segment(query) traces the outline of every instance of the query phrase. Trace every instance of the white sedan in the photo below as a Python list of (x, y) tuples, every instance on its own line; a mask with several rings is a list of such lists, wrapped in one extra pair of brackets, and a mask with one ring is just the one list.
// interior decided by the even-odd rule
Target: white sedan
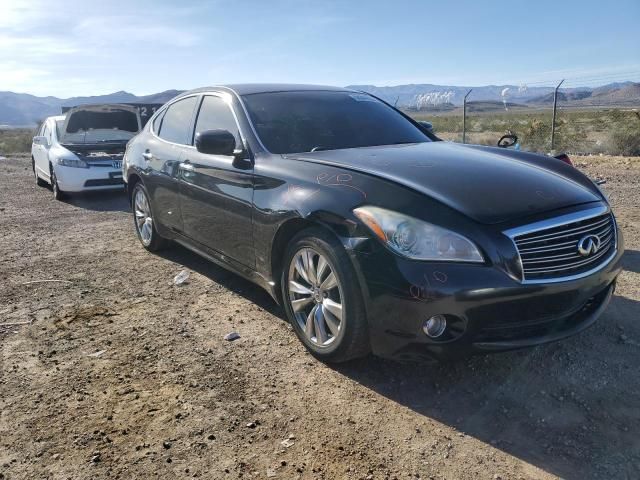
[(127, 142), (137, 134), (142, 126), (137, 107), (128, 105), (83, 105), (69, 110), (66, 115), (49, 117), (42, 124), (33, 140), (32, 149), (32, 165), (37, 185), (51, 184), (55, 199), (62, 199), (68, 193), (85, 191), (123, 188), (121, 165)]

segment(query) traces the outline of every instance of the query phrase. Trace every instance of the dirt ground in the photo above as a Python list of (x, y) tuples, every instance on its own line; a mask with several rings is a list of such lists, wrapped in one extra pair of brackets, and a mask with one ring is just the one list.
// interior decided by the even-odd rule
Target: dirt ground
[[(529, 350), (474, 358), (456, 364), (406, 365), (370, 358), (337, 367), (326, 366), (307, 354), (287, 324), (281, 309), (261, 289), (177, 246), (159, 255), (149, 254), (138, 244), (123, 193), (78, 196), (62, 203), (54, 201), (49, 190), (34, 185), (28, 156), (0, 161), (0, 379), (0, 479), (181, 478), (226, 479), (548, 479), (640, 479), (640, 159), (605, 157), (576, 158), (578, 166), (593, 178), (603, 176), (626, 240), (625, 268), (611, 305), (595, 327), (563, 342)], [(184, 268), (192, 273), (188, 284), (175, 287), (171, 279)], [(231, 343), (222, 338), (233, 330), (242, 337)]]

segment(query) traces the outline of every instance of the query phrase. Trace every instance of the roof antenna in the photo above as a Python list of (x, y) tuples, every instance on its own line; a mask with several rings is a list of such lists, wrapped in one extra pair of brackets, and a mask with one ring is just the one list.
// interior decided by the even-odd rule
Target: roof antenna
[(394, 108), (396, 107), (399, 100), (399, 95), (398, 95), (394, 103)]

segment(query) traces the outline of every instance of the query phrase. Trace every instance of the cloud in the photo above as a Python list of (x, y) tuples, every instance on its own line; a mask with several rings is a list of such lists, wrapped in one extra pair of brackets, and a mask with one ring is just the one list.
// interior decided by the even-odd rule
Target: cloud
[(0, 63), (0, 71), (2, 71), (2, 81), (10, 84), (23, 85), (26, 83), (30, 82), (36, 78), (40, 78), (45, 77), (51, 73), (49, 71), (41, 69), (28, 67), (23, 67), (14, 62), (8, 62), (4, 63)]
[(72, 28), (73, 36), (85, 46), (106, 46), (113, 50), (123, 46), (130, 48), (137, 46), (143, 43), (148, 43), (158, 46), (168, 46), (182, 48), (191, 47), (199, 43), (201, 39), (196, 30), (180, 28), (152, 19), (147, 16), (142, 22), (140, 17), (129, 15), (113, 15), (111, 16), (89, 17), (83, 19)]

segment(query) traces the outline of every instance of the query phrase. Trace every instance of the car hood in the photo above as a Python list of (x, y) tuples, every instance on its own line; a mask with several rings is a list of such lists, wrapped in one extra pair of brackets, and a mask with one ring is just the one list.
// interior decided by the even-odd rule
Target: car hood
[(559, 160), (541, 155), (498, 148), (464, 145), (447, 142), (431, 142), (415, 144), (383, 146), (325, 151), (287, 155), (288, 158), (336, 166), (369, 174), (404, 185), (431, 197), (481, 223), (494, 224), (574, 205), (604, 200), (596, 186), (576, 169)]
[(102, 104), (100, 105), (82, 105), (70, 109), (66, 114), (61, 134), (61, 143), (79, 144), (104, 142), (115, 143), (125, 143), (140, 130), (141, 123), (138, 108), (132, 105), (118, 104)]

